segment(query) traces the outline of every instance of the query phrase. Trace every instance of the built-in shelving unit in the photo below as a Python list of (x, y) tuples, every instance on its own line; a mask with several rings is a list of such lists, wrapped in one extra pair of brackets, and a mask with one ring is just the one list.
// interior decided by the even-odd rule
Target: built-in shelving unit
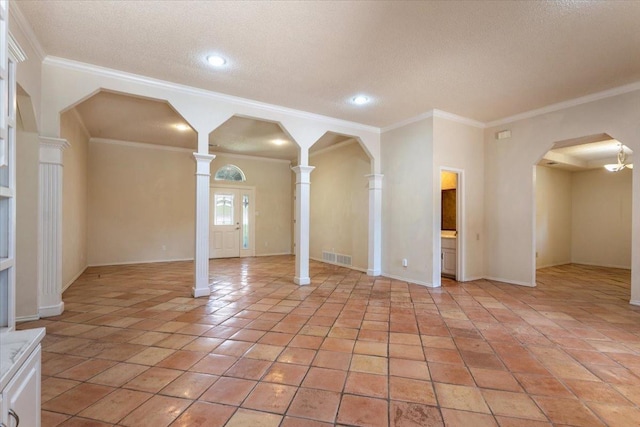
[(16, 99), (15, 62), (8, 56), (8, 21), (9, 13), (7, 0), (0, 0), (0, 331), (15, 329), (15, 253), (16, 231), (16, 138)]

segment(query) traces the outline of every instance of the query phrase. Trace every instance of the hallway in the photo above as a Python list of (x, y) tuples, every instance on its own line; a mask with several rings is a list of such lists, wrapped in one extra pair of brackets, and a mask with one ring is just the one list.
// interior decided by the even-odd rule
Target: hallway
[(571, 265), (538, 270), (538, 288), (521, 287), (483, 280), (466, 283), (443, 281), (443, 288), (427, 288), (312, 261), (310, 265), (311, 286), (300, 287), (291, 283), (294, 265), (292, 256), (211, 260), (212, 292), (209, 298), (191, 299), (192, 263), (183, 262), (90, 268), (64, 293), (64, 315), (19, 325), (20, 330), (43, 325), (48, 331), (43, 343), (42, 388), (43, 426), (320, 426), (324, 425), (395, 426), (450, 425), (454, 426), (635, 425), (640, 417), (640, 308), (628, 305), (630, 271)]

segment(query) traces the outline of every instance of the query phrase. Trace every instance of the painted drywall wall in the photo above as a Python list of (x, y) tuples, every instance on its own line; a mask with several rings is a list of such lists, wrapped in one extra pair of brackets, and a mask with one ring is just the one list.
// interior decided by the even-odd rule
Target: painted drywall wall
[(32, 318), (38, 316), (38, 238), (39, 166), (39, 138), (37, 133), (24, 131), (21, 120), (18, 118), (16, 130), (16, 161), (17, 165), (16, 172), (16, 308), (16, 318)]
[[(433, 120), (433, 179), (435, 183), (439, 182), (441, 169), (446, 168), (458, 171), (460, 180), (458, 184), (457, 196), (460, 200), (462, 207), (460, 214), (462, 220), (457, 224), (458, 238), (458, 251), (463, 251), (463, 256), (458, 256), (458, 260), (462, 262), (461, 276), (457, 278), (460, 282), (484, 277), (484, 198), (485, 193), (484, 180), (484, 167), (483, 162), (478, 160), (484, 157), (484, 137), (482, 128), (436, 116)], [(434, 231), (440, 229), (441, 200), (438, 183), (433, 198)], [(440, 256), (440, 239), (438, 234), (433, 241), (434, 255), (433, 264), (439, 268)], [(432, 281), (435, 285), (440, 283), (440, 270), (436, 267)]]
[[(486, 272), (488, 276), (507, 282), (531, 286), (535, 284), (534, 207), (534, 188), (532, 168), (556, 142), (605, 132), (628, 146), (635, 152), (640, 149), (640, 90), (604, 98), (540, 115), (502, 124), (497, 124), (485, 130), (485, 231)], [(633, 199), (632, 251), (634, 255), (632, 261), (632, 300), (640, 304), (640, 192), (635, 190)], [(513, 137), (497, 141), (495, 133), (505, 129), (510, 129)], [(633, 186), (640, 189), (640, 175), (636, 170), (633, 174)]]
[(542, 268), (557, 265), (571, 263), (572, 229), (572, 172), (564, 170), (540, 166), (535, 166), (536, 223), (536, 268)]
[(68, 141), (70, 145), (63, 153), (63, 187), (62, 230), (62, 285), (64, 290), (87, 268), (87, 159), (89, 135), (74, 110), (70, 110), (62, 114), (61, 121), (61, 136)]
[(194, 248), (195, 189), (195, 164), (192, 153), (149, 147), (120, 145), (107, 142), (96, 142), (92, 140), (89, 144), (88, 207), (89, 217), (88, 226), (89, 232), (88, 265), (102, 265), (192, 259)]
[(592, 170), (572, 173), (572, 262), (576, 263), (623, 268), (631, 268), (631, 254), (632, 172), (627, 169), (615, 173), (609, 172), (602, 168)]
[[(434, 193), (440, 194), (439, 190), (434, 192), (433, 154), (433, 118), (428, 118), (396, 129), (390, 130), (382, 134), (381, 141), (382, 174), (384, 174), (382, 197), (383, 210), (382, 215), (382, 259), (383, 275), (398, 278), (420, 284), (432, 285), (433, 267), (434, 212), (433, 205)], [(402, 261), (407, 258), (407, 267), (402, 267)]]
[(352, 267), (366, 271), (368, 260), (368, 212), (369, 194), (367, 176), (371, 171), (369, 158), (356, 141), (352, 140), (346, 144), (317, 153), (310, 157), (310, 165), (315, 167), (311, 176), (310, 199), (310, 257), (322, 260), (322, 251), (327, 251), (352, 256)]
[(216, 185), (224, 182), (214, 180), (215, 171), (228, 164), (233, 164), (242, 169), (246, 177), (246, 182), (232, 185), (242, 185), (255, 187), (256, 206), (255, 229), (256, 256), (292, 253), (292, 194), (291, 189), (292, 173), (289, 162), (274, 160), (216, 154), (216, 158), (211, 162), (211, 184)]

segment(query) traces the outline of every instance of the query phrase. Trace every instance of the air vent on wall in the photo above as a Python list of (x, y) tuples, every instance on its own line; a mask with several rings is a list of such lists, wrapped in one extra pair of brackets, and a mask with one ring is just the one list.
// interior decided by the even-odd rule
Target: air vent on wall
[(322, 251), (322, 260), (327, 263), (344, 266), (352, 266), (352, 257), (349, 255), (339, 254), (326, 251)]
[(324, 262), (332, 263), (335, 264), (336, 262), (336, 254), (331, 252), (323, 251), (322, 254), (322, 258)]

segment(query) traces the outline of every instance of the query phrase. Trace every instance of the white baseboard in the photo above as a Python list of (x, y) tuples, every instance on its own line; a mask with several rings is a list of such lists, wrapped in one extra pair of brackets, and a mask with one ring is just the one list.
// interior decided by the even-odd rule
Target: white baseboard
[(37, 314), (33, 315), (27, 316), (20, 316), (16, 317), (15, 321), (18, 323), (31, 321), (35, 321), (40, 319), (40, 316)]
[(571, 264), (571, 261), (567, 261), (565, 262), (561, 262), (557, 263), (547, 264), (539, 266), (536, 266), (536, 270), (538, 269), (554, 267), (564, 265)]
[(472, 281), (481, 280), (485, 278), (482, 276), (470, 276), (472, 277), (467, 277), (461, 280), (458, 281), (463, 282), (468, 282)]
[(414, 280), (416, 279), (411, 279), (399, 276), (388, 274), (384, 272), (382, 272), (382, 276), (397, 280), (404, 281), (410, 283), (419, 285), (433, 288), (438, 287), (429, 282)]
[(51, 306), (39, 307), (39, 317), (41, 318), (57, 316), (63, 313), (64, 311), (64, 302), (59, 302), (61, 303)]
[(383, 275), (382, 274), (381, 270), (367, 269), (366, 271), (367, 275), (375, 277), (379, 276)]
[(62, 292), (64, 292), (70, 286), (85, 272), (88, 267), (87, 265), (84, 266), (67, 284), (62, 287)]
[(127, 265), (142, 264), (157, 263), (174, 262), (191, 261), (195, 260), (192, 258), (188, 258), (186, 259), (173, 259), (151, 260), (128, 261), (122, 262), (103, 263), (95, 264), (91, 264), (87, 267), (101, 267), (108, 266)]
[(209, 296), (211, 291), (209, 287), (203, 288), (197, 288), (193, 287), (192, 290), (192, 296), (195, 298), (203, 297), (205, 296)]
[(640, 306), (640, 300), (630, 300), (629, 304), (636, 306)]
[[(354, 266), (349, 266), (335, 263), (331, 263), (321, 259), (315, 257), (311, 257), (308, 259), (323, 263), (340, 267), (342, 267), (358, 271), (365, 273), (368, 273), (367, 269), (362, 268)], [(380, 275), (380, 273), (377, 274)]]
[(571, 264), (590, 266), (596, 267), (611, 268), (628, 270), (632, 270), (630, 266), (625, 266), (608, 264), (604, 264), (592, 263), (576, 261), (572, 261)]
[(257, 254), (256, 257), (276, 256), (292, 255), (292, 253), (290, 252), (283, 252), (281, 253), (273, 253), (261, 254)]
[(532, 284), (528, 282), (517, 281), (509, 279), (495, 277), (485, 276), (484, 279), (494, 281), (515, 285), (529, 287), (536, 287), (536, 284)]

